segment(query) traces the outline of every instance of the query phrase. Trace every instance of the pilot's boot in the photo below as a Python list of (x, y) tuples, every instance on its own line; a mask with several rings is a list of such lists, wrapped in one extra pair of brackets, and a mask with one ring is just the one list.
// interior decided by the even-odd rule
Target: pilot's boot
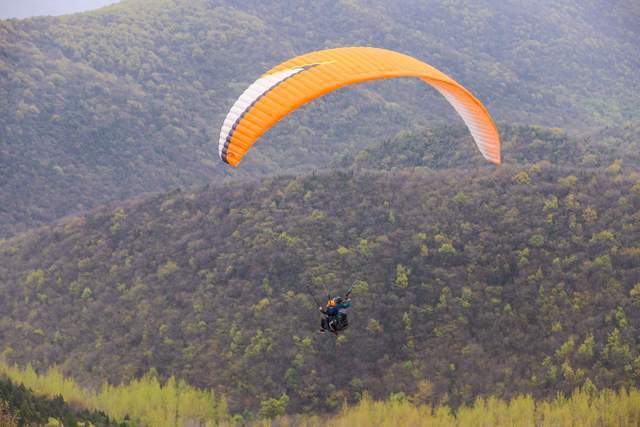
[(328, 319), (325, 318), (321, 319), (321, 326), (320, 333), (325, 333), (327, 329), (327, 320)]

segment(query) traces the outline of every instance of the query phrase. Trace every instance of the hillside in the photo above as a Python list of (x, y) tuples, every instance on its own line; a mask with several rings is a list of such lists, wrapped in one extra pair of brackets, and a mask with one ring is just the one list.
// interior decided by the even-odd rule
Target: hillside
[[(489, 425), (493, 427), (511, 427), (515, 425), (578, 425), (582, 427), (599, 427), (603, 425), (636, 426), (640, 420), (640, 391), (634, 387), (618, 390), (598, 389), (589, 381), (569, 395), (559, 394), (552, 398), (536, 399), (529, 395), (519, 395), (509, 400), (490, 397), (476, 399), (473, 404), (452, 408), (445, 403), (435, 405), (420, 403), (429, 391), (428, 384), (424, 382), (421, 393), (409, 397), (403, 393), (393, 393), (385, 401), (373, 400), (365, 392), (356, 404), (342, 406), (338, 412), (331, 414), (285, 414), (288, 403), (287, 395), (261, 402), (259, 413), (247, 410), (234, 414), (228, 413), (225, 397), (208, 390), (199, 390), (172, 378), (161, 384), (152, 372), (143, 377), (114, 386), (103, 385), (98, 391), (79, 387), (72, 379), (62, 377), (58, 369), (53, 368), (42, 374), (36, 374), (30, 366), (25, 369), (10, 367), (0, 361), (0, 372), (18, 381), (23, 381), (46, 395), (53, 395), (60, 401), (59, 393), (87, 407), (105, 409), (110, 413), (121, 413), (126, 426), (146, 425), (215, 426), (241, 425), (246, 426), (320, 427), (328, 424), (337, 426), (364, 427), (397, 425), (454, 427), (475, 427), (479, 425)], [(15, 427), (15, 416), (3, 404), (0, 395), (0, 426)], [(12, 396), (22, 396), (25, 388), (13, 386)], [(37, 402), (47, 400), (36, 396)], [(66, 420), (65, 425), (73, 425)]]
[[(500, 127), (503, 158), (504, 164), (517, 165), (530, 164), (543, 161), (559, 166), (591, 170), (595, 168), (618, 167), (625, 166), (636, 170), (640, 164), (640, 125), (629, 125), (603, 129), (578, 136), (568, 134), (566, 130), (555, 128), (547, 128), (536, 126), (506, 125)], [(352, 154), (337, 156), (333, 163), (334, 167), (381, 170), (391, 170), (413, 168), (436, 170), (455, 168), (476, 168), (486, 166), (486, 161), (473, 149), (474, 141), (464, 125), (432, 127), (421, 131), (402, 131), (390, 139), (371, 145)]]
[[(488, 393), (504, 399), (526, 391), (540, 398), (571, 391), (589, 381), (600, 389), (640, 384), (640, 182), (637, 165), (578, 171), (541, 162), (531, 165), (433, 172), (338, 172), (266, 179), (258, 183), (212, 186), (196, 191), (175, 191), (105, 208), (0, 243), (0, 335), (6, 359), (42, 368), (56, 364), (89, 386), (105, 379), (117, 383), (155, 368), (161, 378), (176, 375), (199, 387), (211, 387), (228, 398), (230, 410), (258, 410), (261, 402), (287, 395), (288, 412), (336, 410), (345, 400), (356, 403), (365, 391), (378, 398), (401, 392), (422, 402), (461, 405)], [(317, 334), (318, 315), (305, 284), (318, 296), (345, 288), (356, 280), (351, 329), (338, 339)]]
[(89, 422), (95, 427), (120, 426), (125, 427), (124, 423), (120, 424), (112, 420), (104, 413), (96, 411), (92, 412), (71, 407), (61, 396), (50, 398), (38, 395), (23, 385), (16, 384), (0, 375), (0, 426), (9, 427), (47, 425), (55, 425), (56, 420), (66, 426), (82, 426)]
[[(579, 425), (583, 427), (599, 427), (603, 425), (635, 426), (640, 420), (640, 391), (634, 387), (618, 390), (598, 389), (589, 381), (569, 395), (559, 394), (549, 399), (535, 399), (529, 395), (518, 395), (508, 400), (489, 397), (476, 399), (472, 404), (455, 408), (455, 412), (445, 403), (437, 405), (424, 404), (422, 398), (429, 393), (428, 383), (423, 383), (421, 393), (409, 397), (403, 393), (393, 393), (385, 401), (373, 400), (365, 392), (355, 405), (343, 405), (338, 412), (331, 414), (285, 414), (289, 398), (283, 396), (261, 402), (259, 413), (248, 410), (234, 414), (228, 413), (225, 397), (208, 390), (200, 390), (172, 378), (161, 384), (152, 372), (142, 378), (126, 382), (114, 387), (105, 385), (97, 391), (79, 387), (73, 380), (62, 376), (57, 368), (48, 369), (46, 373), (36, 374), (30, 366), (25, 369), (7, 366), (0, 361), (0, 373), (28, 385), (44, 395), (55, 396), (58, 403), (61, 393), (86, 407), (99, 408), (108, 412), (121, 414), (124, 426), (148, 425), (213, 426), (241, 425), (246, 426), (284, 426), (319, 427), (324, 425), (358, 427), (397, 425), (454, 427), (474, 427), (480, 425), (490, 425), (494, 427), (535, 424), (540, 425)], [(9, 385), (9, 398), (23, 402), (36, 401), (27, 411), (48, 399), (25, 392), (25, 387)], [(0, 426), (14, 427), (16, 416), (3, 402), (0, 394)], [(93, 424), (102, 425), (101, 418), (94, 417)], [(65, 425), (73, 425), (69, 419), (65, 419)]]
[(126, 0), (116, 5), (90, 13), (61, 17), (0, 21), (0, 235), (11, 235), (106, 202), (124, 199), (138, 194), (220, 182), (228, 176), (238, 178), (276, 172), (299, 172), (328, 165), (336, 155), (358, 151), (365, 145), (390, 138), (402, 129), (458, 120), (449, 106), (426, 86), (414, 80), (372, 83), (334, 93), (304, 108), (274, 128), (238, 171), (227, 168), (216, 157), (215, 141), (223, 116), (240, 92), (264, 70), (293, 55), (326, 47), (350, 45), (375, 45), (410, 53), (442, 69), (473, 90), (501, 123), (518, 122), (584, 129), (637, 120), (640, 107), (638, 67), (640, 63), (637, 9), (630, 1), (609, 2), (568, 0), (560, 4), (543, 1), (520, 3), (485, 1), (467, 4), (404, 0), (389, 5), (382, 1), (318, 1), (302, 6), (285, 1)]

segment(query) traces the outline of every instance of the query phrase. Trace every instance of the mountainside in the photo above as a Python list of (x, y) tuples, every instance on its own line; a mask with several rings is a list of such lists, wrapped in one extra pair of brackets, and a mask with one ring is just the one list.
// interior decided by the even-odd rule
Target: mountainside
[[(401, 393), (392, 393), (387, 400), (374, 400), (366, 394), (362, 395), (357, 404), (343, 405), (338, 412), (331, 414), (285, 414), (289, 399), (285, 394), (276, 399), (263, 400), (257, 413), (246, 409), (240, 413), (229, 413), (225, 397), (210, 390), (196, 389), (172, 377), (160, 384), (153, 371), (143, 377), (114, 386), (104, 385), (98, 390), (84, 389), (68, 377), (63, 377), (57, 368), (52, 368), (41, 374), (36, 374), (30, 366), (24, 369), (9, 367), (0, 360), (0, 375), (5, 374), (17, 382), (24, 383), (46, 396), (55, 396), (54, 402), (61, 402), (61, 395), (78, 405), (120, 415), (125, 421), (121, 426), (162, 426), (166, 425), (189, 426), (263, 426), (267, 425), (282, 426), (317, 427), (326, 425), (351, 427), (356, 426), (379, 426), (396, 425), (456, 427), (472, 427), (484, 425), (511, 427), (515, 425), (578, 425), (582, 427), (599, 427), (603, 425), (635, 426), (640, 420), (640, 390), (634, 387), (617, 390), (598, 389), (589, 381), (569, 394), (560, 393), (552, 398), (536, 399), (529, 395), (519, 395), (509, 400), (492, 397), (474, 399), (473, 404), (457, 407), (454, 412), (446, 403), (435, 405), (421, 402), (430, 392), (428, 383), (422, 382), (420, 393), (410, 396)], [(9, 399), (14, 399), (4, 407), (0, 393), (0, 426), (12, 427), (16, 424), (15, 399), (30, 406), (25, 412), (30, 414), (28, 420), (32, 422), (35, 414), (45, 412), (33, 407), (47, 399), (34, 396), (22, 386), (10, 388)], [(93, 425), (103, 425), (105, 417), (102, 412), (94, 411)], [(68, 418), (64, 420), (66, 426), (76, 426)], [(21, 399), (26, 394), (29, 399)]]
[[(331, 410), (360, 399), (364, 390), (379, 398), (401, 392), (421, 402), (471, 403), (478, 394), (508, 397), (523, 391), (546, 397), (592, 382), (597, 387), (639, 386), (640, 377), (640, 183), (637, 164), (581, 171), (540, 162), (530, 165), (434, 172), (335, 173), (265, 179), (260, 183), (235, 184), (147, 197), (113, 208), (105, 208), (0, 243), (0, 338), (8, 361), (33, 362), (37, 368), (57, 364), (89, 385), (106, 378), (116, 383), (156, 368), (162, 379), (174, 374), (194, 385), (212, 387), (227, 397), (231, 410), (257, 410), (262, 402), (287, 396), (288, 412)], [(306, 285), (319, 297), (348, 287), (356, 280), (350, 329), (341, 337), (317, 336), (318, 314)]]
[[(640, 125), (629, 125), (605, 129), (579, 136), (568, 134), (564, 129), (533, 126), (509, 125), (500, 127), (503, 158), (503, 164), (528, 164), (542, 161), (559, 166), (591, 170), (606, 167), (616, 168), (625, 166), (636, 170), (640, 164)], [(429, 169), (474, 168), (486, 166), (486, 161), (473, 149), (474, 141), (464, 125), (431, 128), (420, 131), (401, 132), (389, 140), (377, 143), (354, 153), (337, 157), (332, 164), (337, 167), (362, 169), (391, 170), (411, 168)]]
[(608, 2), (596, 1), (475, 2), (471, 5), (430, 1), (318, 1), (303, 5), (286, 1), (126, 0), (119, 4), (89, 13), (63, 17), (0, 21), (0, 235), (10, 235), (98, 204), (147, 192), (199, 184), (218, 183), (225, 178), (286, 171), (301, 171), (329, 164), (335, 155), (356, 151), (367, 144), (389, 138), (402, 128), (459, 120), (445, 101), (420, 82), (411, 80), (371, 83), (334, 93), (303, 108), (272, 130), (237, 172), (218, 162), (216, 146), (219, 127), (234, 99), (262, 72), (286, 58), (311, 50), (344, 45), (373, 45), (403, 51), (433, 64), (469, 87), (487, 105), (497, 121), (589, 128), (639, 119), (640, 47), (637, 26), (638, 9), (629, 1)]

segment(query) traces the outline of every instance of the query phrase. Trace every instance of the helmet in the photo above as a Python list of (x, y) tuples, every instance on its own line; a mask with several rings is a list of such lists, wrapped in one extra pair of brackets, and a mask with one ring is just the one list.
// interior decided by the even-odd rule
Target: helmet
[(335, 303), (338, 304), (342, 303), (343, 302), (343, 298), (339, 296), (336, 296), (334, 299)]

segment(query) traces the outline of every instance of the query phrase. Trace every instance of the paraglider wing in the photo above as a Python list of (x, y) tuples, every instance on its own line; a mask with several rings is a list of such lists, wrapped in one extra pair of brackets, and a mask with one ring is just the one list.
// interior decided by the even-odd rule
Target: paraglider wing
[(301, 55), (276, 66), (253, 83), (235, 102), (224, 121), (220, 134), (219, 145), (219, 158), (235, 167), (256, 140), (277, 122), (293, 110), (310, 101), (343, 86), (372, 80), (403, 77), (417, 77), (431, 85), (449, 101), (465, 122), (484, 158), (500, 165), (500, 140), (496, 126), (485, 108), (468, 90), (451, 78), (429, 65), (410, 56), (384, 49), (365, 47), (350, 47), (324, 50)]

